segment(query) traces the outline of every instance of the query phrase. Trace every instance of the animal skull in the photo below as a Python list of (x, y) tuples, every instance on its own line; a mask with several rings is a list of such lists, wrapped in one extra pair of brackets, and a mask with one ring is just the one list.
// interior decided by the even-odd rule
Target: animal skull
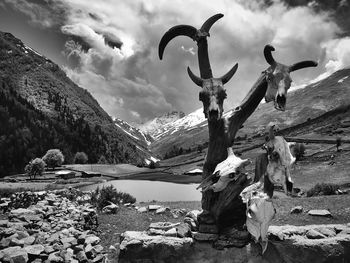
[(313, 61), (304, 61), (296, 63), (290, 66), (284, 65), (275, 61), (271, 53), (271, 52), (275, 50), (271, 45), (266, 45), (264, 49), (264, 55), (266, 60), (271, 66), (265, 71), (267, 84), (268, 85), (266, 94), (265, 95), (265, 101), (267, 102), (274, 101), (274, 107), (278, 110), (285, 111), (286, 102), (287, 100), (287, 92), (291, 85), (292, 80), (290, 76), (290, 72), (303, 68), (309, 67), (313, 67), (317, 66), (317, 63)]
[(199, 187), (203, 187), (203, 192), (211, 189), (215, 192), (219, 192), (226, 188), (229, 182), (237, 180), (240, 175), (246, 173), (245, 168), (247, 165), (251, 163), (249, 159), (242, 159), (236, 156), (233, 152), (231, 148), (228, 148), (228, 157), (222, 162), (217, 165), (215, 169), (211, 178), (216, 177), (220, 177), (216, 183), (204, 186), (203, 182)]
[(223, 110), (223, 102), (227, 96), (226, 91), (222, 86), (227, 83), (235, 73), (238, 67), (238, 64), (234, 64), (236, 65), (225, 75), (220, 78), (203, 79), (197, 76), (191, 71), (189, 67), (187, 68), (189, 76), (193, 82), (202, 88), (202, 90), (199, 94), (199, 99), (203, 104), (203, 108), (205, 116), (210, 121), (217, 121), (222, 118)]
[(281, 136), (275, 136), (273, 130), (274, 126), (270, 126), (269, 139), (263, 147), (267, 150), (268, 158), (268, 163), (266, 172), (269, 179), (273, 184), (282, 184), (285, 192), (287, 195), (287, 181), (293, 184), (290, 174), (290, 169), (291, 165), (296, 161), (295, 157), (291, 153), (289, 146), (285, 139)]

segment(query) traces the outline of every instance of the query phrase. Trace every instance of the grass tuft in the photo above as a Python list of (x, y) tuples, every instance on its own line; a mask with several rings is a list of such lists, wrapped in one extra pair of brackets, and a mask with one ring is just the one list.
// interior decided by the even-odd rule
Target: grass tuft
[(317, 183), (317, 184), (306, 192), (307, 197), (315, 196), (330, 195), (335, 195), (338, 189), (339, 189), (339, 185), (338, 184), (328, 183)]

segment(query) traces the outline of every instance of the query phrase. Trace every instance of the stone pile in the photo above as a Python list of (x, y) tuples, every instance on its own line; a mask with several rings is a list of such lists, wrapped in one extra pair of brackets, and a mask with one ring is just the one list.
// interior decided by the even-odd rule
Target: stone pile
[(93, 234), (93, 230), (97, 228), (97, 218), (96, 211), (88, 203), (80, 204), (69, 200), (67, 197), (75, 194), (67, 190), (33, 193), (41, 196), (35, 204), (31, 204), (26, 208), (9, 209), (7, 220), (0, 220), (0, 262), (9, 262), (20, 263), (33, 262), (37, 263), (44, 262), (102, 262), (104, 258), (103, 247), (99, 244), (100, 238)]

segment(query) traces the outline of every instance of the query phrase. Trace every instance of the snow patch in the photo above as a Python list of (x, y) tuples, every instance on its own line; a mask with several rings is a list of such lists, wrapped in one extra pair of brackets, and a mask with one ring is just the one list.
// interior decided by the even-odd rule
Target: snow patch
[(346, 76), (338, 80), (338, 83), (341, 83), (349, 77), (350, 76)]
[(31, 51), (32, 52), (38, 55), (39, 56), (44, 57), (42, 55), (30, 47), (25, 45), (24, 44), (24, 48)]

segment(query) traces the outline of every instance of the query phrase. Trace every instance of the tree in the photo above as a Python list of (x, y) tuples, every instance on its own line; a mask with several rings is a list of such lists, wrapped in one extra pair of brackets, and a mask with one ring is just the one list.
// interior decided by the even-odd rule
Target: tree
[(64, 157), (62, 153), (59, 149), (49, 149), (45, 155), (44, 155), (43, 159), (47, 166), (53, 169), (56, 167), (61, 165), (64, 161)]
[(88, 157), (86, 153), (84, 152), (77, 152), (75, 155), (74, 159), (74, 163), (77, 164), (86, 164), (88, 161)]
[(98, 164), (108, 164), (108, 162), (105, 156), (103, 155), (101, 155), (98, 161)]
[(26, 174), (31, 178), (29, 179), (35, 179), (37, 175), (41, 176), (43, 173), (46, 165), (44, 161), (40, 158), (35, 158), (37, 159), (32, 160), (25, 166), (25, 170)]

